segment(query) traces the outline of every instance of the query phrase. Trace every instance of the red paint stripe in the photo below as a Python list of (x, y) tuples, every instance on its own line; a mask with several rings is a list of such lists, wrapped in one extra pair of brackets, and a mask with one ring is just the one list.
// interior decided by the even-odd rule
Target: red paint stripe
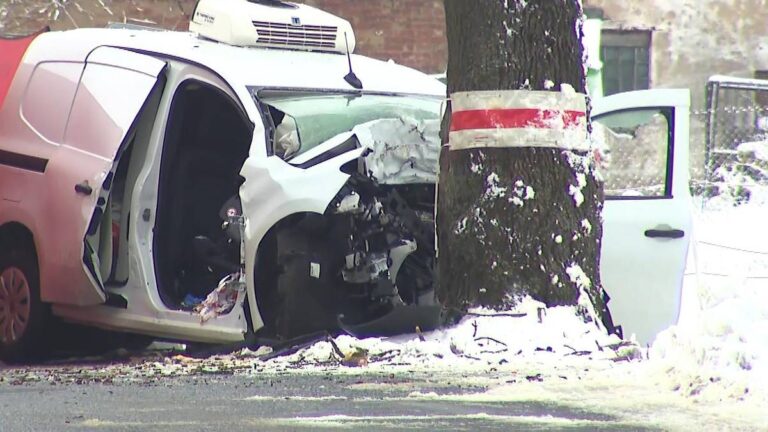
[(0, 109), (3, 105), (3, 103), (18, 68), (28, 47), (38, 34), (15, 39), (4, 39), (0, 38)]
[(566, 128), (576, 127), (581, 124), (585, 116), (585, 112), (569, 110), (557, 110), (526, 108), (523, 109), (466, 110), (452, 113), (450, 131), (456, 131), (482, 129), (535, 128), (548, 129), (553, 127), (553, 121), (557, 124), (561, 124)]

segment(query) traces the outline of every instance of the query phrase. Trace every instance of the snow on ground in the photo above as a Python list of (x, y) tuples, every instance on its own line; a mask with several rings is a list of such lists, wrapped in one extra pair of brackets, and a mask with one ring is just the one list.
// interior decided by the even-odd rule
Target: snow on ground
[(0, 384), (45, 381), (54, 383), (105, 382), (139, 382), (183, 375), (231, 373), (260, 377), (271, 374), (421, 374), (454, 381), (459, 377), (474, 385), (488, 386), (487, 392), (458, 395), (439, 395), (415, 391), (408, 399), (453, 398), (464, 401), (539, 402), (558, 404), (613, 415), (626, 422), (670, 430), (768, 430), (768, 231), (765, 227), (768, 205), (751, 204), (742, 206), (714, 205), (696, 213), (693, 248), (685, 281), (680, 323), (661, 333), (650, 347), (642, 347), (605, 334), (601, 329), (577, 316), (574, 307), (547, 308), (530, 298), (523, 299), (515, 310), (500, 313), (476, 308), (455, 326), (431, 332), (387, 338), (357, 339), (347, 336), (323, 340), (288, 354), (272, 357), (268, 348), (200, 359), (166, 353), (90, 368), (63, 366), (52, 372), (42, 368), (17, 369), (0, 375)]
[(502, 372), (516, 377), (484, 394), (460, 397), (494, 400), (544, 400), (621, 413), (625, 419), (675, 429), (684, 429), (695, 421), (708, 428), (768, 429), (768, 230), (763, 228), (768, 217), (768, 206), (760, 204), (733, 206), (720, 204), (695, 211), (694, 240), (684, 285), (683, 303), (679, 324), (661, 333), (649, 347), (640, 347), (603, 334), (594, 324), (586, 323), (569, 307), (546, 308), (534, 300), (524, 299), (515, 311), (499, 315), (487, 310), (475, 310), (454, 327), (420, 335), (358, 340), (344, 335), (335, 339), (338, 351), (326, 340), (291, 355), (270, 360), (262, 370), (298, 367), (313, 372), (322, 369), (343, 373), (362, 373), (348, 365), (364, 366), (368, 372), (405, 370), (480, 374), (484, 371)]
[(697, 212), (696, 219), (694, 253), (698, 262), (688, 272), (680, 320), (677, 325), (659, 335), (649, 350), (650, 363), (656, 367), (658, 374), (666, 377), (669, 388), (691, 397), (710, 400), (749, 400), (763, 405), (768, 413), (768, 229), (764, 228), (768, 216), (768, 206), (758, 205), (736, 206), (718, 206)]
[[(530, 298), (523, 299), (516, 309), (502, 313), (478, 309), (462, 319), (456, 326), (421, 335), (358, 340), (348, 336), (337, 337), (334, 342), (343, 353), (358, 350), (367, 353), (368, 368), (386, 368), (400, 364), (413, 365), (428, 369), (468, 368), (501, 365), (520, 358), (580, 358), (591, 361), (633, 360), (637, 363), (644, 363), (666, 374), (669, 388), (687, 396), (714, 400), (762, 398), (768, 402), (768, 265), (768, 230), (762, 228), (768, 218), (768, 206), (746, 205), (696, 212), (693, 257), (686, 275), (682, 309), (679, 324), (661, 333), (650, 347), (643, 348), (604, 334), (595, 324), (585, 322), (576, 315), (572, 307), (547, 308)], [(270, 360), (274, 364), (325, 364), (335, 355), (332, 343), (324, 341), (291, 355)]]

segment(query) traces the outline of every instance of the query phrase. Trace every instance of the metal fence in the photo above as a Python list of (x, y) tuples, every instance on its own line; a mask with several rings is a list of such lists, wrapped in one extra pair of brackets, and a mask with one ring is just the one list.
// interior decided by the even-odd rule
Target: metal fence
[(768, 81), (739, 79), (719, 80), (710, 81), (707, 88), (707, 106), (705, 110), (691, 112), (691, 144), (704, 141), (703, 175), (693, 176), (692, 187), (694, 194), (709, 198), (716, 197), (731, 198), (736, 204), (758, 200), (768, 202)]

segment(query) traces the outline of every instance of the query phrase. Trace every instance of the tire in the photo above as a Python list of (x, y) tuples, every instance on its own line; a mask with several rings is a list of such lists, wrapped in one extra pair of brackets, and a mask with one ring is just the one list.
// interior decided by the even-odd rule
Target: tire
[(42, 303), (40, 298), (39, 275), (36, 257), (30, 245), (23, 240), (7, 237), (0, 244), (0, 360), (11, 363), (16, 363), (39, 359), (47, 350), (48, 345), (45, 336), (46, 325), (49, 319), (50, 313), (48, 305)]

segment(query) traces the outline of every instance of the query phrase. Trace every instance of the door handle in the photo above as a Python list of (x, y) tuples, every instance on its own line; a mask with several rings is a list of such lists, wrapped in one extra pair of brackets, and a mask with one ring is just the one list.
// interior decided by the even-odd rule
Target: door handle
[(93, 190), (91, 186), (89, 185), (87, 181), (83, 182), (75, 185), (75, 189), (76, 193), (88, 196), (92, 194)]
[(665, 238), (676, 239), (683, 238), (685, 234), (684, 230), (674, 229), (650, 229), (645, 231), (645, 236), (651, 238)]

